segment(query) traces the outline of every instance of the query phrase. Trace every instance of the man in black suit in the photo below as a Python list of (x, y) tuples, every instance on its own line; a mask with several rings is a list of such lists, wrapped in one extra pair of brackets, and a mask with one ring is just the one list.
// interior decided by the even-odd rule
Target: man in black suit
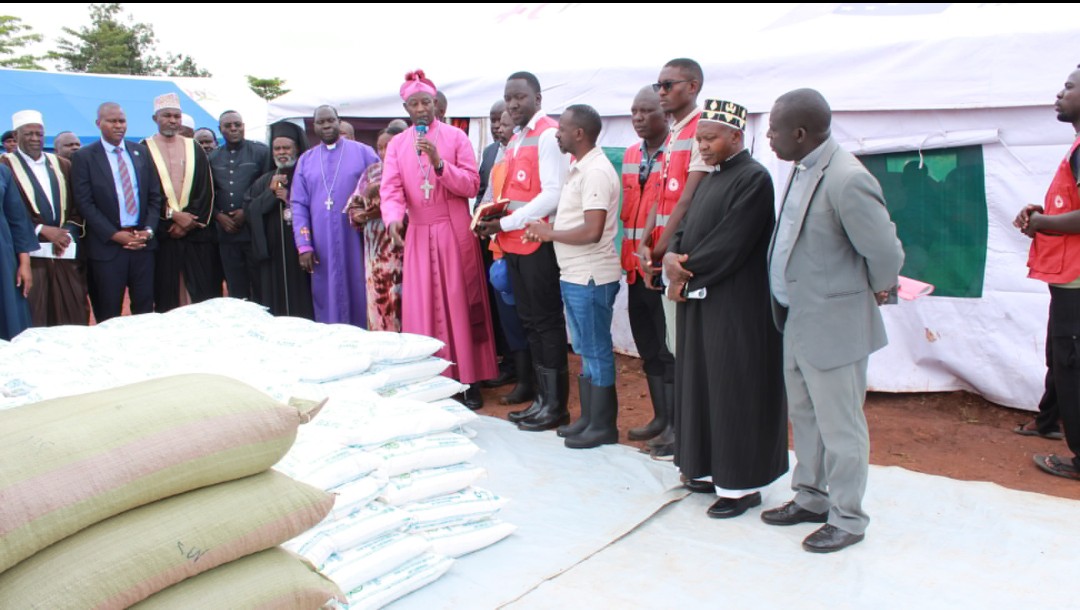
[(124, 141), (127, 125), (125, 112), (117, 103), (107, 102), (99, 106), (97, 123), (102, 135), (101, 140), (83, 147), (73, 156), (71, 173), (75, 200), (79, 211), (86, 223), (85, 246), (91, 269), (90, 296), (96, 321), (101, 322), (121, 314), (125, 287), (129, 292), (132, 314), (152, 313), (154, 304), (154, 235), (161, 209), (160, 186), (154, 176), (148, 149), (143, 145)]

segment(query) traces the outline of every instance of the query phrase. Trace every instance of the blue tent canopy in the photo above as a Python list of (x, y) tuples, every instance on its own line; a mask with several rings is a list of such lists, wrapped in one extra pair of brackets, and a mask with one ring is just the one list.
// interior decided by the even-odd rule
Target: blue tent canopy
[(109, 100), (120, 104), (126, 113), (128, 124), (126, 139), (137, 141), (157, 133), (157, 127), (152, 119), (154, 98), (165, 93), (175, 92), (180, 98), (182, 110), (193, 117), (197, 127), (214, 127), (219, 122), (167, 78), (95, 75), (6, 69), (0, 69), (0, 132), (11, 128), (11, 115), (21, 110), (32, 109), (42, 113), (46, 128), (45, 147), (51, 149), (55, 135), (64, 131), (73, 131), (85, 145), (100, 138), (100, 132), (95, 123), (98, 105)]

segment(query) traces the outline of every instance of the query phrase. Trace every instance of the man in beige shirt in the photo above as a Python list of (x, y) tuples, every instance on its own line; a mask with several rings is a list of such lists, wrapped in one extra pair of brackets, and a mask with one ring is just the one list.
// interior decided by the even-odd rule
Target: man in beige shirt
[(599, 114), (589, 105), (572, 105), (560, 117), (556, 138), (561, 152), (572, 154), (574, 159), (561, 192), (554, 223), (532, 222), (526, 226), (526, 239), (553, 242), (560, 271), (560, 287), (567, 314), (574, 350), (583, 357), (582, 373), (579, 377), (581, 416), (575, 424), (559, 427), (558, 432), (569, 448), (590, 448), (618, 442), (615, 367), (611, 334), (611, 325), (614, 301), (619, 288), (621, 265), (614, 244), (617, 231), (620, 184), (618, 174), (596, 143), (602, 126)]

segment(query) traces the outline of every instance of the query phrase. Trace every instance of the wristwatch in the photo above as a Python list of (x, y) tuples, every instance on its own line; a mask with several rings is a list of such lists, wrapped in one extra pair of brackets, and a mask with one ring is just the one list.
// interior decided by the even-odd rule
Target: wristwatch
[(154, 230), (149, 227), (145, 227), (145, 230), (149, 235), (147, 239), (148, 241), (153, 239), (154, 237)]

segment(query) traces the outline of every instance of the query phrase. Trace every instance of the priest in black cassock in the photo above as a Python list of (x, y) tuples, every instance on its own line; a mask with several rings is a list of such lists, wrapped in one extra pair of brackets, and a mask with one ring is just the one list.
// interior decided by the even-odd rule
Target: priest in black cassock
[(669, 298), (678, 303), (674, 423), (676, 430), (675, 462), (693, 490), (710, 489), (704, 482), (710, 481), (719, 499), (707, 510), (710, 517), (730, 519), (761, 503), (760, 489), (781, 476), (788, 469), (787, 428), (781, 337), (772, 320), (767, 255), (774, 222), (774, 188), (769, 172), (744, 149), (746, 109), (734, 103), (709, 99), (701, 116), (695, 137), (705, 163), (714, 167), (696, 189), (691, 205), (663, 260)]
[(260, 295), (255, 295), (257, 301), (268, 307), (273, 315), (301, 317), (314, 320), (314, 313), (310, 275), (301, 268), (292, 226), (292, 212), (289, 199), (297, 158), (306, 148), (306, 138), (303, 128), (283, 120), (270, 126), (271, 154), (276, 168), (257, 179), (248, 190), (243, 204), (247, 221), (251, 228), (253, 253), (259, 265)]

